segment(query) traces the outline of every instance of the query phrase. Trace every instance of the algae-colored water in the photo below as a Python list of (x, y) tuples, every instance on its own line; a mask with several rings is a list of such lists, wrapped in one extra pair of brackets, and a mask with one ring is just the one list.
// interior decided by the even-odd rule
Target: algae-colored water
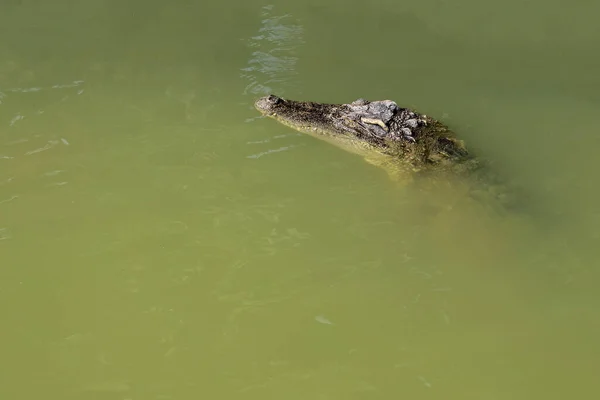
[[(600, 6), (594, 2), (501, 2), (283, 1), (269, 2), (56, 0), (0, 3), (0, 397), (8, 399), (412, 399), (509, 400), (596, 398), (600, 347), (599, 243), (600, 235), (599, 144), (600, 33), (597, 22)], [(452, 206), (454, 193), (413, 193), (390, 182), (385, 173), (351, 154), (263, 118), (251, 107), (255, 98), (271, 92), (292, 99), (347, 103), (358, 98), (391, 99), (444, 120), (480, 153), (492, 158), (505, 177), (527, 188), (535, 218), (518, 215), (492, 216), (460, 206), (433, 215), (420, 201)]]

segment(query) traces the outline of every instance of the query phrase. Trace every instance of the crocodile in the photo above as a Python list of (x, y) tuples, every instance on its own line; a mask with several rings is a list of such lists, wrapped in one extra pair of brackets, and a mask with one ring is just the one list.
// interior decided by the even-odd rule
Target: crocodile
[(474, 194), (490, 193), (506, 207), (515, 200), (506, 185), (490, 167), (490, 162), (474, 155), (449, 127), (438, 120), (409, 108), (400, 107), (392, 100), (370, 101), (361, 98), (348, 104), (334, 104), (289, 100), (272, 94), (255, 100), (255, 107), (260, 113), (296, 130), (326, 141), (338, 147), (361, 156), (369, 163), (385, 170), (394, 181), (405, 183), (411, 183), (424, 176), (437, 178), (428, 182), (446, 183), (464, 177), (470, 177), (469, 193)]

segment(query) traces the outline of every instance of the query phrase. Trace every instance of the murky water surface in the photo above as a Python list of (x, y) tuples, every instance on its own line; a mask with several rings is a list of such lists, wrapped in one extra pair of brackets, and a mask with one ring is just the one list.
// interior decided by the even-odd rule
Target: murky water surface
[[(295, 2), (133, 1), (23, 1), (0, 4), (0, 279), (0, 395), (7, 399), (394, 399), (467, 399), (492, 400), (592, 398), (598, 397), (600, 307), (598, 247), (600, 238), (599, 136), (600, 36), (597, 2), (463, 2), (321, 1)], [(270, 91), (289, 98), (329, 102), (350, 102), (357, 98), (390, 99), (443, 119), (480, 153), (492, 158), (506, 178), (527, 188), (532, 215), (492, 215), (476, 207), (460, 206), (460, 193), (414, 193), (389, 181), (385, 173), (351, 154), (258, 116), (252, 101)], [(437, 203), (437, 213), (422, 204)]]

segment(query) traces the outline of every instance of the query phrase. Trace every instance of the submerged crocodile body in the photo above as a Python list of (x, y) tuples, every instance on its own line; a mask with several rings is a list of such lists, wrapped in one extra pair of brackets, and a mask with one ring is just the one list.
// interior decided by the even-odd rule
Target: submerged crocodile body
[(367, 162), (382, 168), (395, 180), (405, 182), (412, 182), (419, 176), (438, 176), (437, 181), (445, 181), (454, 177), (469, 177), (473, 183), (480, 183), (474, 191), (481, 193), (482, 188), (504, 203), (509, 202), (507, 198), (508, 191), (489, 167), (487, 162), (471, 154), (462, 140), (458, 139), (453, 131), (439, 121), (410, 109), (399, 107), (393, 100), (371, 101), (359, 99), (349, 104), (327, 104), (283, 99), (274, 95), (259, 98), (255, 103), (256, 109), (264, 115), (276, 119), (281, 123), (299, 131), (329, 142), (348, 151), (361, 155)]

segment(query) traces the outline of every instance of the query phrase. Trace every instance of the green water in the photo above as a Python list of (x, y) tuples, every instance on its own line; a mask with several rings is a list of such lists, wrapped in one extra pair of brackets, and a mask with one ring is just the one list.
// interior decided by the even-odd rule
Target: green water
[[(595, 2), (485, 2), (301, 1), (257, 2), (68, 0), (12, 1), (0, 3), (0, 397), (4, 399), (491, 399), (592, 399), (600, 394), (596, 382), (600, 364), (599, 268), (600, 218), (599, 159), (600, 53), (599, 3)], [(391, 99), (445, 120), (477, 151), (495, 159), (502, 174), (528, 188), (537, 217), (491, 215), (459, 206), (433, 216), (418, 205), (437, 194), (417, 195), (391, 183), (385, 173), (351, 154), (257, 116), (252, 101), (271, 91), (287, 98), (347, 103), (358, 98)], [(436, 201), (452, 204), (452, 192)]]

